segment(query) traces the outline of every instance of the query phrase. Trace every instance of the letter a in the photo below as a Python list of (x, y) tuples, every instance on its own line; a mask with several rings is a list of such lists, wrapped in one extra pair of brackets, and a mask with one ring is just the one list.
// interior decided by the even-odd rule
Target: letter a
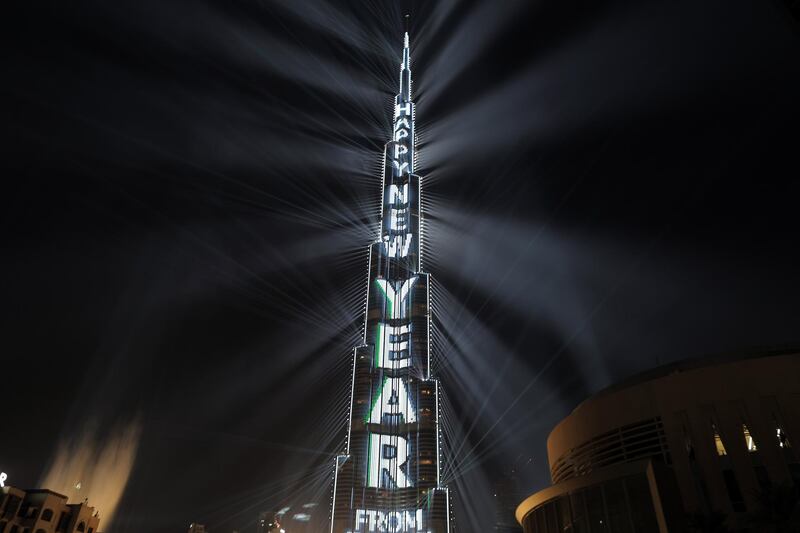
[(399, 377), (386, 377), (377, 397), (371, 412), (369, 423), (380, 424), (384, 423), (384, 419), (387, 418), (389, 423), (397, 424), (404, 423), (414, 423), (417, 419), (416, 412), (410, 400), (406, 380)]
[(368, 481), (367, 485), (371, 487), (391, 489), (398, 488), (406, 488), (413, 485), (401, 468), (406, 463), (408, 456), (408, 442), (404, 437), (397, 435), (369, 434)]

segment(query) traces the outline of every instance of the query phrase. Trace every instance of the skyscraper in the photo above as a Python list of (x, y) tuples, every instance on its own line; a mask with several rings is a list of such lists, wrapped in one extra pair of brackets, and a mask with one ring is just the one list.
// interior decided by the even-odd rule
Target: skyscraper
[(349, 423), (345, 453), (336, 459), (330, 533), (377, 532), (407, 533), (416, 532), (449, 533), (449, 492), (440, 482), (439, 382), (432, 376), (430, 345), (430, 275), (421, 271), (421, 177), (415, 174), (415, 112), (411, 94), (409, 37), (406, 32), (400, 72), (400, 90), (395, 99), (392, 137), (385, 147), (380, 235), (370, 247), (363, 345), (354, 348)]

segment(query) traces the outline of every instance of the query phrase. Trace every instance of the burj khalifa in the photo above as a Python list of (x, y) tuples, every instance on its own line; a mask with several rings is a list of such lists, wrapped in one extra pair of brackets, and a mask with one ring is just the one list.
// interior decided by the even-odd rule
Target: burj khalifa
[(432, 314), (430, 302), (431, 276), (421, 270), (423, 220), (420, 207), (423, 178), (416, 173), (415, 105), (412, 99), (409, 36), (405, 33), (398, 92), (394, 102), (393, 129), (384, 151), (382, 186), (382, 213), (379, 234), (370, 246), (363, 344), (355, 348), (353, 354), (351, 396), (345, 452), (335, 460), (330, 533), (378, 532), (409, 533), (415, 532), (450, 533), (450, 501), (448, 489), (441, 483), (442, 457), (440, 414), (440, 385), (432, 373), (430, 342)]

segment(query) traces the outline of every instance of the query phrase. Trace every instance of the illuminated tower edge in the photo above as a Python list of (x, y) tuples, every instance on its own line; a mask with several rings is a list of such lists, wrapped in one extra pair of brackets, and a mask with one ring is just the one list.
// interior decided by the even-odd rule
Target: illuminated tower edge
[(440, 484), (440, 471), (439, 382), (431, 375), (430, 332), (430, 275), (420, 270), (421, 178), (415, 172), (414, 104), (411, 99), (411, 84), (409, 38), (406, 32), (400, 72), (400, 90), (395, 99), (392, 138), (385, 146), (380, 236), (370, 247), (364, 337), (364, 344), (354, 349), (349, 419), (345, 454), (337, 457), (335, 467), (330, 532), (450, 533), (448, 489)]

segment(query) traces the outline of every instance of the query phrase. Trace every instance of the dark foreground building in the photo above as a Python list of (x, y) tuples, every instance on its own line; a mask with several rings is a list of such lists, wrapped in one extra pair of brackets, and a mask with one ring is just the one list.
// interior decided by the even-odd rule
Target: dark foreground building
[(67, 496), (45, 489), (33, 489), (23, 490), (13, 487), (7, 486), (0, 489), (0, 533), (96, 533), (99, 525), (99, 517), (97, 512), (85, 502), (72, 504), (67, 503)]
[(784, 494), (783, 499), (796, 502), (800, 475), (800, 350), (733, 359), (692, 361), (666, 366), (605, 390), (583, 402), (549, 434), (548, 455), (553, 485), (528, 497), (518, 506), (516, 516), (526, 533), (622, 533), (700, 531), (723, 531), (722, 525), (732, 531), (773, 531), (771, 524), (784, 519), (786, 531), (800, 531), (800, 524), (787, 524), (797, 519), (798, 509), (795, 504), (794, 517), (782, 516), (769, 507), (770, 495)]

